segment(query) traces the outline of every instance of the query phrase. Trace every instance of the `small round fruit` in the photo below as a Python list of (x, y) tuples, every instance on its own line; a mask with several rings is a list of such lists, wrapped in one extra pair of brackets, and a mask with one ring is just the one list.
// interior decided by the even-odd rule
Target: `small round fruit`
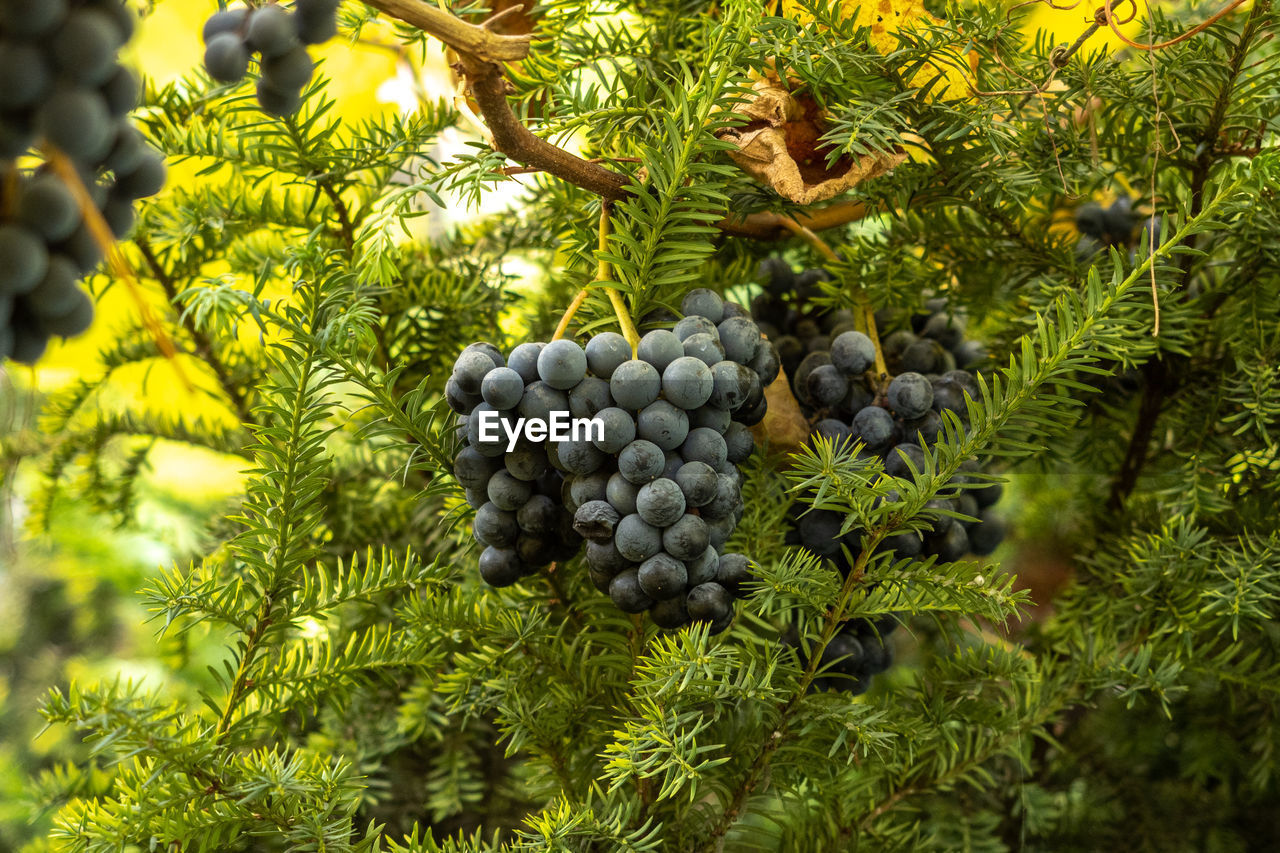
[(732, 597), (724, 587), (714, 582), (707, 582), (694, 587), (689, 592), (686, 602), (689, 614), (692, 619), (703, 621), (719, 621), (732, 613)]
[(523, 564), (513, 549), (488, 547), (481, 555), (479, 561), (480, 574), (483, 580), (491, 586), (500, 588), (509, 586), (517, 582), (525, 573)]
[(207, 45), (204, 57), (204, 65), (209, 74), (214, 80), (225, 83), (235, 83), (243, 79), (247, 73), (250, 56), (248, 48), (239, 36), (229, 31), (214, 36)]
[(668, 554), (660, 552), (642, 562), (638, 570), (638, 580), (640, 587), (647, 596), (657, 601), (669, 599), (684, 594), (687, 582), (687, 570), (682, 562)]
[(561, 339), (547, 344), (539, 354), (537, 366), (540, 379), (556, 390), (567, 390), (573, 388), (585, 377), (587, 369), (587, 357), (582, 348), (572, 340)]

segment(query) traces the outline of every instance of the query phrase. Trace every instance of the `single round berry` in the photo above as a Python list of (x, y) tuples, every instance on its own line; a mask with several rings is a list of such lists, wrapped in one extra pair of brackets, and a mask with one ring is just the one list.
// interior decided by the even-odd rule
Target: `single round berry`
[(243, 79), (247, 73), (250, 56), (248, 48), (241, 37), (231, 32), (225, 32), (214, 36), (207, 45), (204, 57), (204, 65), (209, 74), (214, 80), (225, 83), (234, 83)]
[(736, 598), (743, 598), (747, 592), (745, 584), (753, 579), (749, 561), (743, 554), (725, 554), (719, 558), (716, 576), (716, 582)]
[(0, 267), (0, 298), (9, 298), (27, 293), (39, 284), (48, 270), (49, 257), (45, 242), (35, 233), (28, 229), (17, 225), (0, 225), (0, 258), (4, 259)]
[(933, 403), (933, 388), (929, 380), (919, 373), (908, 372), (895, 377), (889, 385), (887, 396), (889, 405), (898, 416), (908, 419), (920, 418), (929, 410)]
[(597, 471), (590, 474), (576, 476), (567, 481), (569, 492), (569, 501), (575, 508), (591, 501), (607, 501), (607, 485), (612, 473), (605, 471)]
[(125, 199), (134, 200), (152, 196), (159, 192), (163, 187), (166, 179), (166, 167), (163, 158), (159, 153), (152, 150), (146, 156), (142, 157), (134, 168), (127, 172), (117, 173), (115, 183), (112, 188), (112, 192)]
[(659, 552), (641, 562), (638, 571), (638, 580), (640, 587), (647, 596), (657, 601), (669, 599), (685, 592), (687, 581), (687, 571), (683, 563), (667, 553)]
[(49, 243), (56, 243), (66, 239), (74, 232), (81, 222), (80, 212), (74, 196), (61, 179), (50, 173), (37, 175), (23, 185), (18, 207), (17, 218), (19, 222), (38, 234)]
[(712, 367), (713, 383), (713, 392), (709, 400), (710, 404), (730, 411), (740, 408), (747, 401), (753, 382), (757, 387), (760, 379), (747, 366), (725, 359)]
[(574, 418), (585, 419), (595, 418), (601, 410), (614, 406), (608, 382), (595, 376), (587, 376), (569, 392), (569, 410)]
[(610, 476), (606, 489), (606, 499), (622, 515), (629, 515), (637, 512), (637, 499), (640, 486), (628, 481), (620, 472), (616, 472)]
[(717, 338), (705, 333), (697, 333), (685, 338), (683, 344), (684, 355), (697, 359), (710, 367), (724, 360), (726, 353), (724, 346)]
[(124, 36), (114, 19), (104, 11), (90, 7), (84, 7), (72, 11), (50, 41), (51, 55), (63, 78), (85, 86), (97, 86), (105, 82), (114, 72), (116, 52), (124, 42)]
[(687, 598), (687, 606), (690, 617), (700, 621), (719, 621), (732, 613), (732, 598), (727, 590), (719, 584), (714, 582), (706, 582), (693, 587), (690, 591)]
[[(82, 302), (83, 294), (77, 285), (80, 274), (75, 264), (65, 256), (55, 254), (50, 256), (45, 276), (27, 295), (24, 300), (26, 307), (37, 317), (57, 317), (69, 315)], [(10, 300), (0, 298), (0, 326), (6, 325), (9, 319), (6, 307), (11, 304)]]
[(589, 474), (598, 470), (604, 463), (606, 456), (593, 443), (584, 437), (560, 442), (554, 448), (563, 469), (569, 473), (581, 475)]
[(692, 430), (680, 448), (680, 453), (686, 462), (700, 461), (717, 470), (725, 463), (728, 457), (728, 451), (725, 438), (713, 429), (703, 427)]
[(684, 514), (677, 521), (666, 528), (662, 534), (663, 549), (672, 556), (682, 561), (695, 559), (704, 553), (709, 545), (709, 534), (706, 524), (700, 517), (690, 514)]
[(249, 45), (268, 59), (282, 55), (299, 44), (291, 16), (282, 6), (272, 4), (257, 8), (250, 16), (246, 34)]
[(524, 391), (524, 382), (516, 371), (506, 367), (492, 369), (485, 376), (481, 383), (481, 394), (484, 400), (496, 409), (501, 410), (510, 410), (515, 408), (519, 403)]
[(619, 455), (618, 462), (619, 472), (629, 481), (638, 485), (642, 485), (655, 479), (661, 475), (666, 465), (666, 456), (660, 447), (646, 440), (638, 439), (629, 444)]
[(697, 316), (705, 318), (713, 324), (719, 324), (724, 317), (724, 301), (717, 293), (705, 288), (699, 288), (691, 291), (683, 298), (681, 305), (681, 313), (687, 316)]
[(708, 405), (704, 405), (696, 410), (690, 412), (689, 417), (691, 429), (695, 428), (704, 427), (723, 434), (728, 428), (732, 420), (732, 415), (728, 411)]
[(501, 588), (509, 586), (517, 582), (525, 573), (524, 567), (515, 550), (508, 548), (500, 548), (488, 547), (481, 555), (479, 561), (479, 568), (481, 577), (488, 585)]
[(611, 582), (609, 588), (609, 595), (614, 604), (625, 613), (639, 613), (649, 609), (654, 603), (652, 599), (648, 597), (640, 586), (637, 569), (627, 569), (616, 575)]
[(94, 90), (64, 86), (56, 89), (42, 104), (37, 114), (37, 129), (49, 142), (78, 163), (92, 163), (103, 157), (109, 152), (114, 140), (114, 124), (104, 98)]
[(525, 387), (523, 395), (517, 409), (518, 415), (529, 420), (549, 423), (556, 412), (564, 413), (569, 411), (568, 396), (562, 391), (558, 390), (539, 380)]
[(845, 376), (838, 371), (832, 363), (820, 366), (808, 373), (806, 384), (806, 389), (810, 398), (815, 406), (829, 408), (839, 406), (849, 393), (849, 383)]
[(686, 507), (683, 493), (675, 481), (665, 478), (659, 478), (640, 487), (636, 500), (637, 513), (645, 522), (658, 528), (666, 527), (677, 521), (684, 513)]
[(736, 317), (722, 321), (718, 327), (719, 339), (725, 350), (726, 358), (745, 365), (751, 362), (761, 342), (760, 332), (754, 321), (744, 317)]
[(672, 598), (658, 602), (649, 609), (649, 615), (654, 624), (665, 630), (676, 630), (688, 624), (690, 620), (686, 605), (686, 595), (678, 595)]
[(632, 411), (639, 411), (655, 401), (658, 397), (661, 389), (661, 378), (657, 369), (652, 365), (644, 361), (636, 359), (627, 361), (617, 367), (609, 381), (611, 394), (619, 407)]
[(657, 329), (649, 332), (641, 338), (637, 351), (638, 358), (652, 365), (660, 373), (664, 372), (673, 361), (684, 355), (684, 349), (680, 340), (672, 331), (664, 329)]
[(605, 540), (587, 540), (585, 550), (586, 559), (590, 567), (598, 571), (606, 573), (611, 577), (629, 568), (633, 568), (633, 564), (624, 557), (618, 551), (612, 537)]
[(709, 400), (714, 387), (710, 368), (701, 359), (682, 355), (669, 363), (663, 372), (662, 381), (662, 392), (667, 401), (683, 410), (692, 410), (701, 407)]
[(618, 366), (631, 358), (631, 349), (625, 338), (620, 334), (613, 332), (603, 332), (590, 339), (586, 345), (585, 352), (589, 369), (593, 375), (608, 382)]
[(640, 438), (651, 442), (666, 451), (674, 450), (684, 442), (689, 432), (688, 418), (684, 411), (664, 400), (657, 400), (639, 412), (636, 418), (637, 434)]
[(312, 78), (315, 68), (315, 64), (305, 47), (300, 44), (277, 56), (264, 59), (261, 64), (262, 75), (272, 88), (282, 91), (293, 91), (303, 89)]
[(599, 411), (596, 416), (603, 424), (603, 436), (594, 440), (595, 446), (600, 450), (609, 454), (618, 454), (636, 438), (636, 423), (634, 418), (625, 410), (615, 407), (607, 407)]
[(278, 118), (285, 118), (298, 112), (302, 104), (302, 94), (300, 90), (284, 90), (278, 89), (272, 85), (269, 79), (264, 77), (258, 80), (255, 91), (260, 109), (268, 115)]
[(658, 553), (661, 547), (661, 534), (659, 529), (646, 522), (636, 513), (624, 517), (615, 527), (614, 542), (619, 552), (628, 560), (639, 563)]
[(883, 408), (876, 406), (869, 406), (859, 411), (854, 417), (853, 427), (868, 450), (878, 451), (891, 441), (895, 426), (891, 415)]
[(67, 338), (78, 336), (87, 330), (91, 324), (94, 314), (93, 302), (84, 292), (77, 289), (73, 300), (74, 306), (61, 314), (44, 314), (39, 317), (40, 328), (46, 335)]
[(473, 532), (477, 541), (484, 545), (499, 548), (510, 548), (515, 546), (519, 532), (515, 513), (501, 509), (491, 502), (487, 502), (477, 510), (473, 526)]
[(337, 0), (299, 0), (295, 5), (294, 23), (297, 36), (303, 43), (311, 45), (321, 44), (333, 38), (337, 33)]
[(870, 337), (859, 331), (846, 331), (834, 338), (831, 344), (830, 355), (832, 364), (840, 373), (850, 376), (863, 374), (873, 366), (875, 359), (875, 347)]
[(53, 82), (54, 75), (46, 60), (44, 53), (35, 45), (6, 40), (0, 43), (0, 110), (17, 110), (36, 104), (46, 94)]
[(674, 479), (684, 496), (686, 505), (695, 508), (703, 506), (715, 498), (718, 483), (716, 470), (703, 461), (686, 461), (677, 471)]
[(519, 529), (523, 532), (537, 536), (554, 536), (558, 531), (562, 510), (555, 501), (544, 495), (534, 495), (516, 511), (516, 518)]
[(502, 510), (514, 512), (520, 509), (533, 495), (532, 486), (527, 482), (517, 479), (505, 470), (499, 470), (492, 475), (487, 484), (486, 491), (489, 501)]
[(571, 340), (561, 339), (547, 344), (539, 355), (537, 365), (539, 378), (553, 388), (560, 390), (567, 390), (573, 388), (585, 377), (587, 369), (587, 356), (580, 346)]
[(691, 560), (686, 561), (689, 587), (693, 587), (716, 579), (720, 559), (720, 555), (709, 544), (702, 554)]
[(507, 366), (516, 371), (521, 377), (525, 384), (530, 384), (539, 380), (537, 369), (537, 362), (540, 352), (546, 344), (531, 342), (521, 344), (514, 348), (507, 360)]
[(487, 485), (490, 479), (500, 466), (496, 460), (480, 453), (476, 448), (468, 446), (461, 449), (454, 460), (454, 473), (456, 478), (465, 489), (487, 489)]
[(204, 24), (202, 35), (204, 43), (208, 44), (217, 35), (228, 33), (238, 33), (244, 30), (247, 21), (249, 9), (245, 7), (215, 12)]
[(885, 465), (885, 472), (892, 476), (903, 478), (914, 478), (910, 468), (914, 467), (917, 473), (925, 470), (925, 452), (918, 444), (905, 442), (897, 445), (887, 454)]

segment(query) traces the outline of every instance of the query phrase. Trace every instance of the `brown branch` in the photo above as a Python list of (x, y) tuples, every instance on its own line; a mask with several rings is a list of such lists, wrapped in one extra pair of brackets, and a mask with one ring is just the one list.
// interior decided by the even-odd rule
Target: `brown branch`
[(844, 201), (813, 211), (798, 211), (790, 215), (767, 212), (760, 212), (741, 217), (728, 217), (715, 224), (719, 229), (730, 235), (765, 240), (778, 240), (792, 235), (787, 222), (792, 222), (812, 231), (820, 231), (861, 220), (877, 210), (857, 201)]
[(423, 0), (365, 0), (366, 4), (434, 36), (461, 54), (465, 53), (493, 62), (518, 61), (528, 56), (532, 35), (505, 35), (496, 33), (485, 27), (471, 24)]
[(578, 157), (536, 136), (522, 124), (511, 109), (507, 99), (507, 84), (500, 66), (474, 55), (458, 51), (461, 66), (475, 100), (493, 138), (494, 148), (525, 166), (541, 169), (602, 197), (609, 202), (626, 198), (629, 179), (623, 175)]
[(626, 188), (629, 180), (626, 176), (580, 158), (536, 136), (518, 120), (507, 100), (508, 88), (500, 63), (522, 59), (528, 54), (531, 35), (500, 35), (483, 26), (470, 24), (421, 0), (365, 0), (366, 4), (433, 35), (457, 52), (461, 69), (492, 136), (494, 149), (525, 166), (548, 172), (611, 201), (621, 200), (628, 195)]
[(180, 303), (176, 283), (161, 263), (149, 241), (143, 237), (137, 237), (134, 241), (153, 276), (160, 285), (170, 303), (178, 314), (181, 322), (196, 345), (196, 355), (210, 367), (242, 423), (250, 423), (251, 415), (247, 401), (210, 339), (196, 324)]
[[(570, 153), (533, 134), (518, 119), (507, 100), (508, 86), (500, 62), (520, 60), (528, 54), (531, 35), (507, 36), (488, 30), (495, 17), (480, 26), (467, 23), (422, 0), (363, 0), (368, 5), (437, 37), (458, 54), (460, 68), (491, 134), (494, 148), (530, 171), (544, 171), (603, 197), (608, 202), (627, 198), (628, 177)], [(726, 217), (716, 227), (730, 235), (771, 241), (787, 237), (786, 216), (763, 211), (743, 217)], [(860, 202), (842, 202), (811, 213), (798, 213), (789, 218), (814, 231), (835, 227), (863, 218), (871, 211)]]

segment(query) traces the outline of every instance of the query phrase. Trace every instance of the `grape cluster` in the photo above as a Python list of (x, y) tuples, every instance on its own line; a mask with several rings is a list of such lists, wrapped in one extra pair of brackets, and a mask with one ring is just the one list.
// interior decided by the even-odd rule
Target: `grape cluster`
[[(874, 372), (876, 349), (870, 337), (855, 328), (852, 314), (812, 304), (818, 282), (826, 278), (824, 270), (809, 270), (797, 275), (779, 259), (770, 259), (761, 268), (767, 281), (764, 292), (752, 303), (755, 317), (776, 319), (777, 345), (792, 391), (812, 425), (811, 434), (839, 443), (857, 443), (860, 457), (882, 459), (887, 474), (904, 479), (923, 469), (925, 448), (937, 443), (944, 410), (953, 412), (963, 425), (968, 423), (967, 399), (977, 395), (977, 382), (970, 368), (985, 358), (984, 347), (964, 337), (965, 318), (947, 311), (945, 300), (929, 300), (926, 313), (911, 316), (906, 326), (883, 337), (881, 351), (892, 379), (885, 386)], [(989, 555), (1004, 538), (1005, 526), (990, 510), (1001, 494), (999, 485), (978, 489), (954, 489), (930, 501), (930, 508), (951, 510), (977, 520), (967, 522), (940, 515), (926, 534), (906, 533), (886, 539), (877, 548), (899, 559), (934, 555), (943, 561), (955, 561), (968, 554)], [(871, 676), (888, 666), (889, 654), (884, 642), (898, 622), (889, 618), (873, 624), (855, 619), (844, 625), (828, 651), (845, 681), (824, 680), (818, 684), (861, 692), (869, 685)], [(798, 505), (791, 507), (792, 525), (787, 540), (831, 561), (846, 577), (852, 567), (844, 551), (856, 557), (861, 549), (861, 528), (841, 534), (844, 516), (830, 510), (807, 510)], [(978, 469), (976, 461), (966, 461), (953, 483), (965, 484)], [(894, 318), (886, 312), (877, 316), (877, 325), (889, 329)]]
[[(764, 418), (764, 387), (779, 374), (777, 354), (742, 308), (703, 288), (690, 293), (681, 305), (686, 316), (670, 328), (655, 329), (640, 339), (635, 357), (623, 336), (608, 331), (594, 336), (583, 348), (571, 340), (520, 344), (505, 359), (488, 344), (471, 345), (458, 359), (445, 391), (467, 441), (455, 459), (455, 473), (477, 511), (473, 535), (485, 548), (480, 560), (481, 577), (494, 586), (508, 585), (553, 560), (569, 559), (584, 540), (591, 582), (626, 613), (648, 612), (658, 626), (672, 630), (694, 620), (709, 622), (714, 632), (725, 629), (733, 617), (733, 598), (743, 596), (750, 573), (746, 556), (722, 553), (743, 512), (739, 467), (755, 449), (748, 425)], [(481, 418), (490, 411), (509, 421), (552, 422), (553, 412), (598, 421), (603, 431), (542, 439), (526, 431), (514, 444), (482, 435)]]
[[(896, 616), (888, 615), (872, 619), (855, 619), (846, 621), (824, 649), (818, 663), (818, 675), (811, 688), (818, 690), (843, 690), (855, 695), (861, 695), (869, 689), (875, 676), (887, 670), (893, 664), (893, 652), (889, 637), (900, 626)], [(800, 646), (793, 628), (784, 635), (785, 644), (796, 649)]]
[[(1076, 257), (1082, 261), (1088, 260), (1108, 246), (1129, 247), (1130, 261), (1135, 257), (1133, 245), (1140, 218), (1134, 211), (1132, 199), (1122, 196), (1105, 208), (1095, 202), (1087, 202), (1079, 206), (1074, 213), (1074, 223), (1081, 236), (1075, 248)], [(1142, 226), (1153, 234), (1155, 243), (1159, 243), (1160, 224), (1158, 216), (1152, 216), (1142, 222)]]
[(85, 220), (76, 193), (48, 161), (23, 169), (16, 164), (38, 145), (61, 153), (73, 164), (88, 195), (116, 238), (123, 237), (134, 227), (134, 201), (160, 191), (165, 179), (164, 161), (126, 117), (139, 101), (138, 79), (117, 61), (118, 53), (133, 35), (135, 21), (121, 0), (0, 0), (0, 357), (31, 365), (43, 354), (50, 336), (70, 337), (85, 331), (93, 317), (93, 304), (77, 282), (102, 260), (102, 251)]
[(256, 8), (242, 7), (220, 11), (208, 19), (202, 32), (206, 48), (204, 59), (205, 66), (212, 79), (225, 83), (237, 83), (246, 76), (251, 56), (256, 54), (260, 70), (256, 91), (260, 108), (271, 116), (282, 117), (294, 114), (301, 107), (303, 90), (313, 76), (315, 64), (305, 46), (328, 42), (337, 32), (336, 15), (340, 0), (296, 0), (291, 12), (274, 3)]

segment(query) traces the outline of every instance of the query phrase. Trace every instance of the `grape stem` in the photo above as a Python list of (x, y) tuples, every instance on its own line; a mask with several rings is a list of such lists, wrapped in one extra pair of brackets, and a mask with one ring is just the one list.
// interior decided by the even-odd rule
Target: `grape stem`
[[(855, 282), (851, 282), (852, 297), (857, 310), (856, 321), (874, 344), (873, 386), (878, 387), (889, 374), (882, 350), (875, 318), (875, 312), (863, 287)], [(838, 254), (820, 237), (811, 229), (788, 217), (782, 217), (781, 221), (784, 227), (803, 240), (828, 261), (834, 264), (839, 264), (841, 260)]]
[[(597, 269), (595, 278), (577, 293), (562, 317), (552, 337), (553, 341), (563, 337), (577, 312), (584, 303), (591, 289), (596, 286), (611, 281), (613, 273), (612, 266), (605, 257), (610, 229), (610, 205), (606, 201), (602, 205), (598, 229), (597, 254)], [(621, 293), (615, 288), (606, 286), (605, 288), (624, 336), (631, 347), (633, 358), (638, 353), (639, 336)]]
[(131, 267), (118, 248), (110, 227), (95, 204), (72, 161), (54, 146), (45, 144), (44, 151), (47, 161), (72, 193), (91, 236), (101, 249), (111, 271), (124, 285), (137, 306), (143, 325), (152, 336), (157, 347), (172, 367), (185, 390), (193, 395), (195, 388), (177, 358), (177, 350), (142, 294), (141, 288)]

